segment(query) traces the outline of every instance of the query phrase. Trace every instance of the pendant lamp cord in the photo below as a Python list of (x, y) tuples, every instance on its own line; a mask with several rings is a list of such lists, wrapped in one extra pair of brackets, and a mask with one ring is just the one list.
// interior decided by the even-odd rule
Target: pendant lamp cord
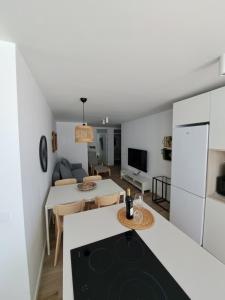
[(84, 101), (83, 104), (83, 125), (85, 125), (84, 120)]

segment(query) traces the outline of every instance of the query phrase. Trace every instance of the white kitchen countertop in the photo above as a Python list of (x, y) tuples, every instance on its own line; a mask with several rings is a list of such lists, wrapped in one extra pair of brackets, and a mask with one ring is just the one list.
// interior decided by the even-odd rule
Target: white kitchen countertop
[[(225, 299), (225, 266), (164, 218), (151, 208), (145, 205), (153, 214), (155, 218), (155, 224), (149, 229), (136, 231), (169, 272), (192, 300), (209, 300), (216, 299), (220, 300)], [(117, 220), (117, 211), (125, 204), (120, 204), (112, 206), (88, 211), (66, 216), (64, 220), (63, 264), (63, 300), (70, 300), (74, 299), (73, 293), (72, 278), (70, 255), (70, 249), (85, 245), (129, 230), (129, 229), (121, 225)]]

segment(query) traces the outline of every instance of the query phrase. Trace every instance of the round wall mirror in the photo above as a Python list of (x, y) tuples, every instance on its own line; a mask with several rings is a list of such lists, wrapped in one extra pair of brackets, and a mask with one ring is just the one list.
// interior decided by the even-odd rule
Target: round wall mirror
[(48, 157), (47, 144), (47, 140), (45, 136), (42, 136), (40, 140), (39, 147), (39, 154), (41, 169), (42, 167), (43, 172), (47, 172), (48, 162)]

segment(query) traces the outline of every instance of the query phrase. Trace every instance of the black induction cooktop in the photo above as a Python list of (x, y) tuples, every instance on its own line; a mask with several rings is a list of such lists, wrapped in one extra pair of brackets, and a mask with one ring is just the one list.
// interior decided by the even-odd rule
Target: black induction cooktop
[(127, 231), (127, 232), (93, 243), (71, 250), (71, 258), (74, 296), (74, 300), (179, 300), (190, 299), (153, 253), (135, 231)]

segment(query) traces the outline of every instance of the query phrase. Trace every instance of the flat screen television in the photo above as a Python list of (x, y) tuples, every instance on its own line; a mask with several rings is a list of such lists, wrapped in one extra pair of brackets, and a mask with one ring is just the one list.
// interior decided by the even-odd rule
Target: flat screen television
[(137, 169), (144, 172), (147, 172), (147, 152), (146, 150), (142, 150), (138, 149), (128, 148), (128, 165)]

